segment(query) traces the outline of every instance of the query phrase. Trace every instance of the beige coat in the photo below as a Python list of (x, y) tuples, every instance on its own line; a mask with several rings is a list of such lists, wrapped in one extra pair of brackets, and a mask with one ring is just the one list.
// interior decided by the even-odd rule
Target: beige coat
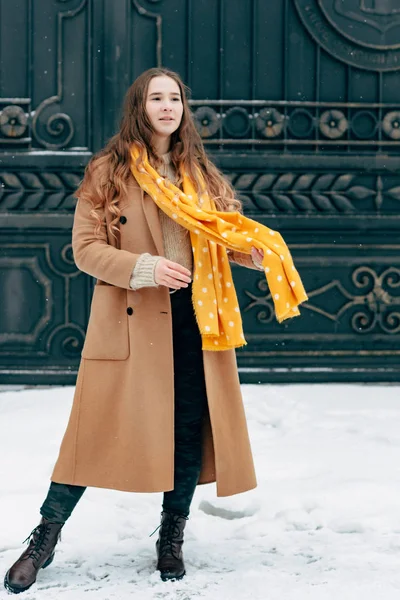
[[(79, 269), (97, 278), (71, 415), (52, 477), (55, 482), (141, 492), (172, 491), (174, 484), (174, 374), (170, 294), (166, 287), (131, 290), (129, 284), (132, 271), (140, 254), (164, 255), (162, 233), (156, 204), (132, 181), (127, 195), (120, 198), (119, 205), (126, 222), (120, 224), (120, 235), (116, 241), (103, 226), (100, 239), (94, 235), (95, 222), (91, 216), (89, 203), (81, 200), (77, 205), (73, 229), (73, 247), (75, 262)], [(204, 426), (203, 461), (200, 483), (217, 482), (217, 495), (225, 496), (243, 492), (257, 486), (238, 376), (234, 350), (214, 352), (203, 351), (209, 414)]]

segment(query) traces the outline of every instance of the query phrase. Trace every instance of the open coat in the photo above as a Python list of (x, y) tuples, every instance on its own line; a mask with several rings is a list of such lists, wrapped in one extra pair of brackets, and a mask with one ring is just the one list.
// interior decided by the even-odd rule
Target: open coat
[[(174, 375), (170, 295), (166, 287), (148, 287), (133, 291), (129, 286), (132, 271), (140, 254), (164, 255), (163, 241), (158, 209), (152, 199), (132, 180), (125, 195), (118, 198), (121, 211), (120, 232), (116, 239), (108, 233), (107, 225), (112, 220), (108, 210), (99, 236), (94, 235), (95, 219), (90, 215), (91, 207), (87, 201), (79, 200), (76, 209), (73, 230), (73, 251), (77, 268), (97, 279), (93, 297), (89, 322), (78, 375), (72, 411), (52, 477), (54, 482), (140, 492), (172, 491), (174, 484)], [(235, 351), (203, 351), (208, 407), (208, 414), (204, 424), (202, 470), (199, 483), (217, 482), (217, 495), (225, 496), (247, 491), (257, 486), (238, 376)]]

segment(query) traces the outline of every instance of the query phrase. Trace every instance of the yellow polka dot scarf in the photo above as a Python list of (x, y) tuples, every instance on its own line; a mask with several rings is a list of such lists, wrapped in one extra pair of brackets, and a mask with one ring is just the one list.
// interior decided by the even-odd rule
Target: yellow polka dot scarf
[[(274, 303), (277, 320), (281, 322), (287, 318), (299, 315), (298, 305), (308, 299), (298, 273), (294, 265), (288, 248), (280, 234), (236, 212), (223, 212), (215, 210), (213, 203), (205, 190), (198, 198), (195, 185), (186, 172), (182, 171), (183, 191), (161, 176), (149, 163), (146, 153), (142, 150), (142, 159), (138, 160), (141, 155), (140, 148), (133, 144), (131, 151), (131, 170), (140, 187), (150, 195), (159, 208), (185, 228), (189, 230), (194, 258), (194, 268), (192, 294), (194, 308), (202, 340), (203, 350), (225, 350), (240, 347), (246, 344), (243, 333), (241, 316), (226, 249), (250, 254), (252, 246), (264, 251), (263, 267)], [(203, 181), (200, 172), (198, 180)]]

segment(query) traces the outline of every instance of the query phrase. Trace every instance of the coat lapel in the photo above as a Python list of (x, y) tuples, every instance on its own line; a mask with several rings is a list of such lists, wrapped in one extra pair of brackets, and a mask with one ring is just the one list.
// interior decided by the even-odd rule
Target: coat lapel
[(146, 194), (141, 189), (141, 195), (143, 210), (151, 233), (159, 256), (165, 256), (162, 232), (159, 215), (159, 210), (157, 206), (150, 196)]

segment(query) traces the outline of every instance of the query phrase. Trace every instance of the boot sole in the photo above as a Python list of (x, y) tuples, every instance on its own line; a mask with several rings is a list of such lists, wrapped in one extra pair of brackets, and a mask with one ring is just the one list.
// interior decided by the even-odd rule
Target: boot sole
[[(10, 584), (8, 580), (9, 571), (8, 571), (5, 576), (4, 581), (4, 586), (6, 590), (12, 593), (17, 594), (22, 593), (26, 591), (34, 584), (36, 580), (33, 582), (28, 586), (22, 588), (20, 587), (15, 587)], [(53, 562), (55, 554), (53, 553), (40, 569), (44, 569), (46, 568)]]
[(186, 574), (186, 571), (184, 571), (183, 574), (182, 574), (178, 576), (169, 574), (170, 573), (161, 573), (160, 577), (163, 582), (172, 581), (178, 581), (183, 579)]

